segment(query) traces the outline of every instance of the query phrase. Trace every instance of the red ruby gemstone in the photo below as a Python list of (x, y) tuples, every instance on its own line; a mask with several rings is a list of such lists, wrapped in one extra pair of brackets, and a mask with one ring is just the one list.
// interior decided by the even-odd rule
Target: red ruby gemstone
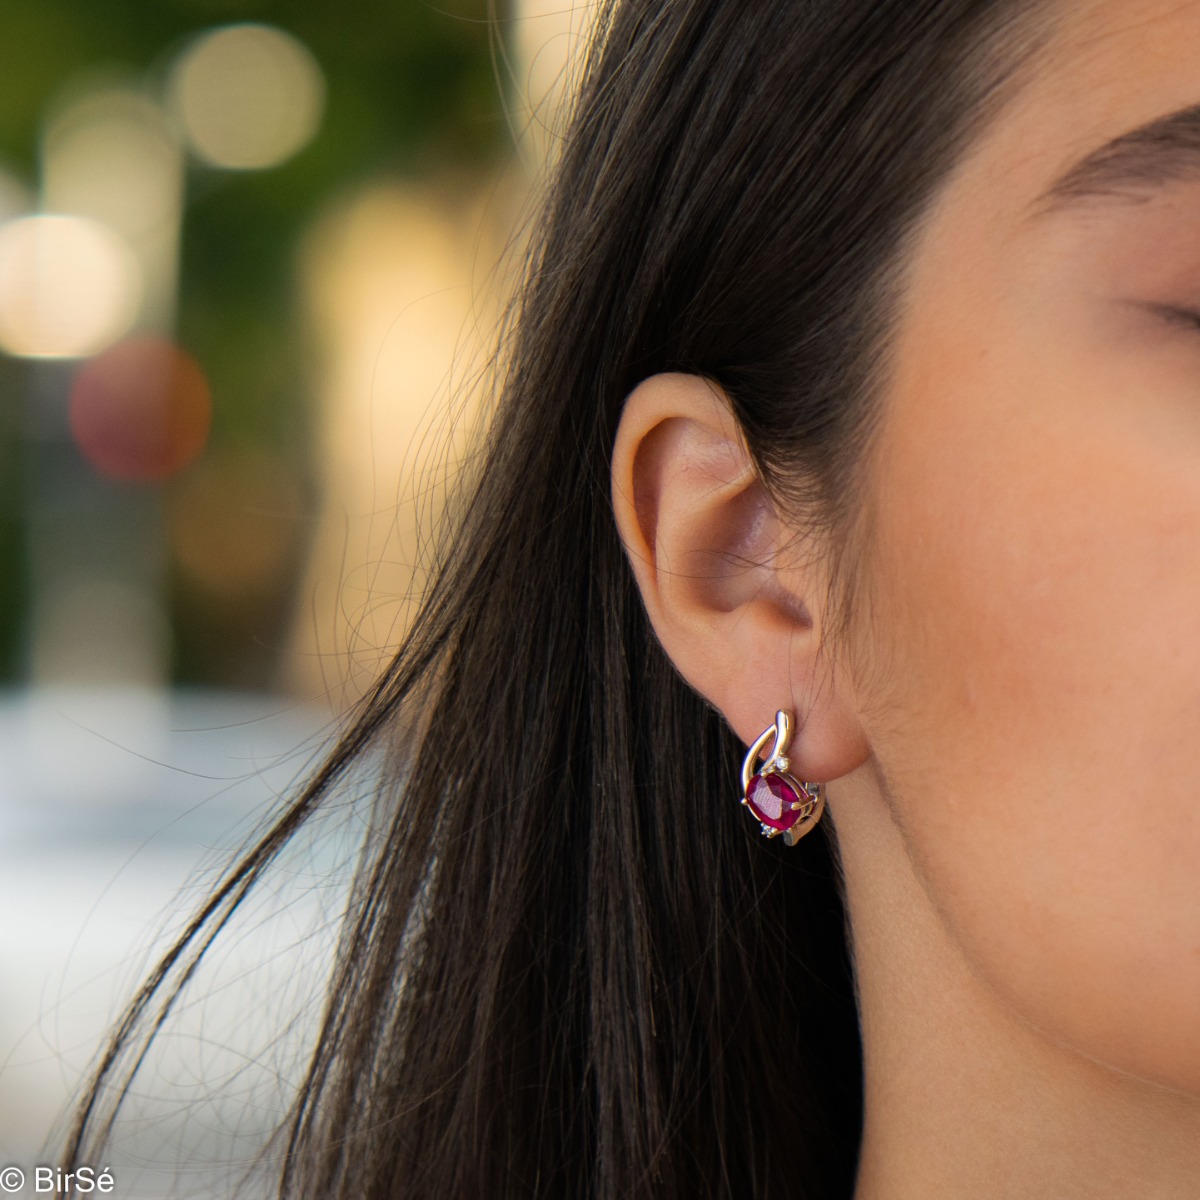
[(747, 792), (747, 805), (763, 824), (782, 832), (791, 828), (800, 817), (802, 810), (790, 807), (802, 798), (780, 774), (757, 774), (751, 779)]

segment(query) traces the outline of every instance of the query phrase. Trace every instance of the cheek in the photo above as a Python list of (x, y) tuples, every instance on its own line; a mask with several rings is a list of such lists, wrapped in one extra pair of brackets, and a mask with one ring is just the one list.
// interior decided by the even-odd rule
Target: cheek
[(1086, 380), (1044, 359), (993, 372), (983, 357), (967, 366), (943, 355), (944, 374), (898, 390), (879, 444), (874, 552), (874, 623), (887, 671), (871, 741), (909, 851), (936, 908), (973, 968), (1026, 1020), (1101, 1062), (1200, 1094), (1200, 684), (1200, 444), (1153, 444)]

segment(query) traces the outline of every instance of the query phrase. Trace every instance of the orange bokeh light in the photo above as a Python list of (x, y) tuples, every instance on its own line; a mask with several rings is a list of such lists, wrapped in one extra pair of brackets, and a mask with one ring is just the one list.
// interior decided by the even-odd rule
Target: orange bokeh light
[(169, 340), (151, 336), (136, 336), (122, 341), (84, 364), (76, 375), (71, 390), (69, 416), (71, 432), (82, 454), (100, 474), (119, 480), (155, 481), (167, 478), (195, 459), (203, 451), (211, 425), (212, 405), (208, 380), (196, 360)]

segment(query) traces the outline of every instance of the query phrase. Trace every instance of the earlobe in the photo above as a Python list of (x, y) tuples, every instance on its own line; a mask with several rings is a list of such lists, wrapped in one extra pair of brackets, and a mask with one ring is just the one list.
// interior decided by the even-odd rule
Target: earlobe
[(657, 637), (683, 677), (722, 712), (742, 741), (749, 746), (780, 708), (794, 709), (804, 729), (797, 748), (809, 778), (827, 780), (860, 764), (866, 753), (848, 734), (852, 709), (826, 674), (830, 661), (821, 651), (822, 554), (781, 521), (746, 446), (726, 396), (712, 382), (697, 376), (665, 373), (643, 381), (626, 399), (612, 454), (612, 499), (617, 526)]

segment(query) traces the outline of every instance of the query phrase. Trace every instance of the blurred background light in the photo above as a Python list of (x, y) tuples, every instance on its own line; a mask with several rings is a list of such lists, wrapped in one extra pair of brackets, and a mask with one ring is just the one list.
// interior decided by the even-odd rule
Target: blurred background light
[(170, 341), (152, 336), (140, 336), (124, 340), (82, 366), (72, 383), (69, 406), (70, 432), (83, 455), (102, 475), (121, 480), (163, 480), (193, 461), (204, 448), (211, 424), (212, 408), (210, 389), (204, 372), (195, 359)]
[(172, 126), (159, 105), (145, 93), (132, 88), (107, 87), (76, 95), (56, 107), (46, 124), (42, 139), (42, 210), (88, 217), (119, 234), (137, 257), (144, 288), (140, 325), (166, 331), (174, 320), (183, 184), (183, 154)]
[(91, 355), (120, 337), (136, 319), (142, 292), (139, 266), (128, 244), (111, 229), (97, 221), (77, 216), (43, 214), (20, 218), (0, 226), (0, 347), (12, 354), (30, 358), (69, 358)]
[(301, 695), (333, 693), (338, 705), (366, 690), (403, 635), (423, 586), (422, 542), (437, 526), (446, 488), (479, 430), (489, 344), (499, 316), (494, 295), (478, 285), (481, 278), (494, 280), (507, 231), (497, 193), (484, 202), (442, 186), (386, 184), (349, 196), (312, 227), (301, 251), (300, 285), (317, 360), (320, 406), (315, 439), (325, 486), (285, 676), (289, 689)]
[[(51, 688), (66, 680), (73, 687), (102, 687), (120, 679), (122, 688), (152, 689), (161, 679), (163, 657), (169, 652), (170, 629), (164, 608), (141, 589), (128, 586), (120, 577), (77, 577), (57, 592), (42, 615), (42, 634), (34, 648), (36, 677)], [(72, 771), (81, 797), (95, 790), (95, 781), (80, 777), (78, 764), (56, 762), (58, 755), (42, 756), (59, 771)], [(146, 713), (139, 708), (137, 721), (143, 721)], [(95, 638), (96, 629), (105, 631), (102, 639)]]
[(0, 165), (0, 222), (6, 222), (17, 217), (28, 214), (33, 208), (35, 203), (33, 193), (15, 173)]
[(173, 486), (168, 501), (168, 527), (175, 563), (190, 583), (194, 584), (207, 598), (226, 603), (256, 604), (286, 581), (293, 566), (302, 529), (303, 509), (300, 485), (294, 470), (280, 457), (258, 449), (228, 447), (209, 454)]
[(170, 88), (172, 104), (193, 151), (208, 164), (229, 169), (257, 169), (277, 165), (295, 154), (311, 140), (320, 125), (325, 96), (324, 78), (316, 59), (296, 37), (276, 27), (250, 23), (222, 27), (197, 38), (176, 62)]
[(515, 84), (516, 99), (523, 124), (524, 147), (532, 152), (534, 171), (553, 154), (564, 116), (563, 107), (573, 93), (582, 63), (582, 56), (597, 14), (595, 0), (519, 0), (514, 28), (515, 52), (514, 59), (519, 71)]
[[(564, 73), (559, 65), (591, 0), (367, 0), (350, 7), (309, 0), (255, 9), (218, 0), (100, 7), (85, 0), (7, 0), (0, 89), (0, 369), (0, 851), (0, 929), (0, 1103), (0, 1162), (33, 1160), (140, 967), (115, 984), (108, 972), (154, 912), (183, 914), (190, 903), (169, 897), (206, 847), (235, 844), (313, 765), (288, 753), (370, 685), (410, 619), (449, 487), (470, 464), (488, 413), (505, 276), (493, 268), (507, 245), (520, 272), (519, 225), (542, 143), (516, 140), (514, 126), (551, 121)], [(263, 1049), (281, 1028), (284, 985), (310, 1006), (313, 981), (275, 955), (277, 934), (319, 974), (327, 956), (297, 944), (293, 909), (272, 929), (246, 927), (244, 956), (270, 972), (261, 998), (238, 983), (199, 1023), (180, 1007), (122, 1127), (114, 1169), (129, 1196), (233, 1195), (212, 1179), (260, 1151), (285, 1104), (303, 1039)], [(282, 871), (305, 901), (343, 898), (327, 889), (339, 856), (298, 877), (307, 848)], [(80, 925), (114, 875), (124, 908), (80, 936)], [(267, 1103), (249, 1105), (239, 1079), (262, 1066)], [(346, 780), (349, 819), (362, 819), (356, 800), (361, 780)], [(198, 1118), (194, 1102), (211, 1084), (214, 1107)], [(134, 1164), (151, 1164), (156, 1178), (134, 1185)], [(234, 1069), (209, 1054), (229, 1047)]]
[(130, 240), (178, 219), (181, 195), (180, 166), (181, 153), (170, 124), (158, 105), (144, 94), (128, 89), (108, 89), (84, 96), (62, 108), (48, 122), (43, 139), (43, 207), (49, 211), (80, 213), (100, 220)]

